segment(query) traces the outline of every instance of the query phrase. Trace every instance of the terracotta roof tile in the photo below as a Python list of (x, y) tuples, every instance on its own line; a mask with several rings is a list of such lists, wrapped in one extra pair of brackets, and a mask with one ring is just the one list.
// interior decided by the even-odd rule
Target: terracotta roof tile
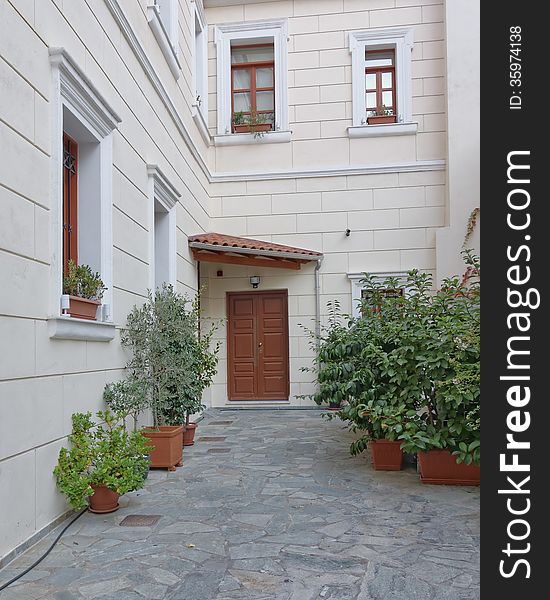
[(228, 250), (231, 248), (240, 249), (246, 249), (266, 251), (292, 253), (304, 255), (309, 255), (313, 257), (322, 256), (322, 254), (318, 252), (301, 248), (278, 244), (242, 237), (233, 236), (211, 232), (197, 235), (189, 236), (188, 242), (197, 242), (226, 248)]

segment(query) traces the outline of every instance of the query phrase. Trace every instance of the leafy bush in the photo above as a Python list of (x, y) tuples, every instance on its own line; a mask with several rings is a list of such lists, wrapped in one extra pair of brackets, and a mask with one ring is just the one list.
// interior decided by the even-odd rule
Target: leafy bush
[(92, 485), (104, 485), (121, 495), (128, 492), (142, 487), (149, 461), (147, 456), (148, 450), (148, 440), (139, 432), (128, 433), (122, 421), (123, 415), (115, 415), (109, 411), (96, 413), (99, 423), (93, 422), (91, 412), (72, 414), (72, 432), (68, 438), (71, 448), (62, 448), (54, 472), (60, 491), (66, 495), (73, 509), (83, 509), (87, 504), (87, 498), (93, 494)]
[(76, 296), (87, 299), (97, 300), (101, 300), (106, 289), (100, 277), (99, 273), (94, 273), (88, 265), (76, 265), (73, 260), (69, 260), (68, 265), (68, 271), (63, 280), (63, 289), (65, 294)]
[(361, 306), (362, 318), (350, 319), (345, 324), (331, 316), (328, 327), (322, 330), (316, 364), (318, 391), (313, 397), (320, 404), (334, 397), (344, 402), (337, 416), (347, 422), (350, 428), (364, 435), (350, 446), (353, 455), (365, 449), (368, 441), (379, 439), (402, 440), (402, 448), (410, 453), (437, 448), (449, 448), (456, 456), (458, 462), (478, 463), (480, 459), (479, 426), (479, 303), (480, 295), (478, 258), (466, 251), (469, 277), (461, 281), (457, 278), (446, 279), (440, 290), (434, 293), (430, 276), (414, 270), (408, 272), (405, 295), (387, 295), (384, 290), (398, 288), (397, 282), (390, 277), (382, 283), (366, 275), (364, 282), (367, 295)]
[(106, 387), (107, 401), (129, 413), (136, 414), (145, 408), (151, 408), (154, 427), (165, 425), (180, 425), (188, 421), (190, 415), (202, 410), (202, 393), (210, 384), (217, 370), (217, 355), (220, 345), (210, 346), (215, 329), (214, 325), (198, 334), (200, 315), (198, 294), (193, 301), (175, 292), (169, 284), (149, 294), (148, 299), (141, 307), (134, 307), (128, 316), (127, 327), (122, 334), (122, 344), (132, 350), (132, 356), (127, 364), (128, 378), (124, 381)]

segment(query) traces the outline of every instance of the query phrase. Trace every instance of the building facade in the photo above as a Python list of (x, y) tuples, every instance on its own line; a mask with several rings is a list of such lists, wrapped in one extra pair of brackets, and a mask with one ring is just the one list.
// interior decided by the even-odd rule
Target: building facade
[[(0, 271), (3, 283), (0, 290), (0, 558), (4, 562), (55, 524), (68, 511), (51, 475), (60, 447), (66, 443), (72, 412), (101, 409), (104, 384), (121, 378), (126, 358), (118, 337), (131, 306), (144, 302), (148, 290), (166, 282), (191, 295), (202, 285), (204, 314), (219, 322), (220, 362), (215, 382), (204, 398), (210, 406), (307, 405), (314, 386), (302, 367), (311, 365), (313, 354), (305, 328), (315, 331), (325, 315), (327, 301), (338, 299), (344, 311), (352, 314), (361, 295), (361, 274), (401, 274), (414, 267), (431, 273), (436, 280), (462, 271), (460, 252), (469, 215), (479, 204), (479, 1), (445, 0), (0, 0)], [(71, 259), (100, 273), (106, 289), (94, 321), (67, 316), (61, 281)]]

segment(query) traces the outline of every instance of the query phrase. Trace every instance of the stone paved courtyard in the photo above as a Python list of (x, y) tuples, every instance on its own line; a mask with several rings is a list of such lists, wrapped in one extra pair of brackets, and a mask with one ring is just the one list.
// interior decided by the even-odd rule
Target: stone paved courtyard
[[(373, 472), (369, 456), (351, 457), (347, 451), (353, 436), (338, 422), (321, 419), (319, 411), (231, 411), (209, 410), (197, 431), (197, 443), (184, 451), (184, 466), (173, 472), (151, 471), (145, 489), (122, 497), (120, 511), (107, 515), (85, 514), (68, 530), (49, 556), (34, 570), (0, 594), (0, 600), (71, 599), (292, 600), (471, 600), (478, 598), (479, 489), (422, 485), (413, 466), (401, 472)], [(0, 585), (35, 560), (50, 544), (55, 531), (0, 572)], [(121, 527), (120, 522), (129, 514), (161, 515), (157, 523), (149, 527)]]

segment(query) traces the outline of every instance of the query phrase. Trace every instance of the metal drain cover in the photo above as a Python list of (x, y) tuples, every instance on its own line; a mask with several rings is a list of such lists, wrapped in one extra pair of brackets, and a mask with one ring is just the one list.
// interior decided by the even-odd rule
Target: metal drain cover
[(207, 425), (230, 425), (234, 423), (234, 421), (227, 421), (221, 420), (219, 421), (212, 421)]
[(119, 526), (152, 526), (156, 524), (160, 519), (162, 515), (128, 515), (120, 522)]
[(230, 452), (231, 449), (229, 448), (211, 448), (207, 450), (207, 453), (226, 453)]
[(224, 441), (227, 437), (207, 436), (201, 436), (203, 437), (199, 437), (199, 441), (210, 442), (220, 442)]

